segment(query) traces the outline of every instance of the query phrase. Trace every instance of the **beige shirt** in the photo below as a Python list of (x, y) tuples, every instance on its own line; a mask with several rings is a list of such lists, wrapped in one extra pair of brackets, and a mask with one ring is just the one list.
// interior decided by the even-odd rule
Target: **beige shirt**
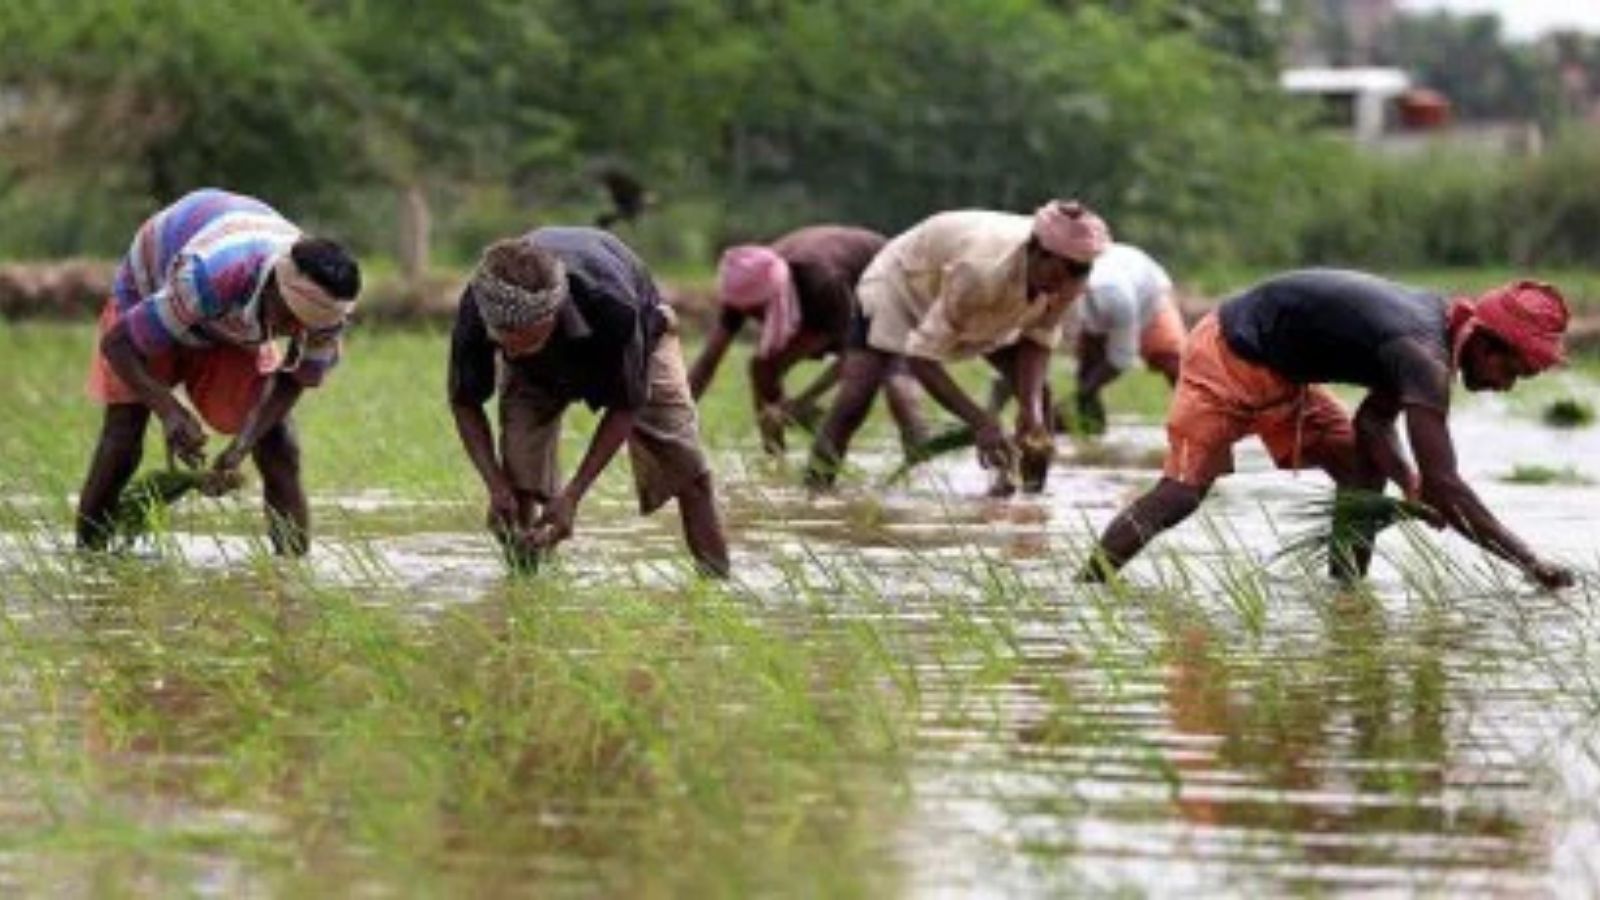
[(1052, 349), (1059, 343), (1066, 312), (1074, 297), (1057, 295), (1026, 298), (1026, 245), (1033, 229), (1031, 217), (971, 209), (937, 214), (895, 238), (879, 253), (863, 275), (858, 291), (864, 314), (872, 321), (867, 343), (882, 351), (942, 361), (961, 359), (985, 354), (1025, 339)]

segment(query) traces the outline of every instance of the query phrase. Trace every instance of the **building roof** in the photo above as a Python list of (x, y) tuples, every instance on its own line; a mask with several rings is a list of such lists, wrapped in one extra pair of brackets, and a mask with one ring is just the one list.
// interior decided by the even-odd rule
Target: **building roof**
[(1329, 94), (1348, 93), (1398, 95), (1411, 87), (1411, 78), (1403, 69), (1382, 67), (1341, 68), (1308, 67), (1288, 69), (1280, 73), (1280, 86), (1290, 93)]

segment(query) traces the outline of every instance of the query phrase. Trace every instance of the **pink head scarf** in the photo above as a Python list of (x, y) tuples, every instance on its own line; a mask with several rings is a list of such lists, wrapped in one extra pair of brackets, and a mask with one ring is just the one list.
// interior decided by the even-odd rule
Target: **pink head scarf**
[(1080, 263), (1089, 263), (1106, 250), (1111, 242), (1110, 230), (1103, 219), (1077, 201), (1052, 200), (1039, 208), (1034, 214), (1033, 231), (1043, 247), (1052, 253)]
[(1516, 350), (1532, 372), (1541, 372), (1564, 361), (1563, 336), (1569, 322), (1569, 312), (1564, 298), (1554, 286), (1542, 282), (1520, 281), (1487, 292), (1474, 301), (1457, 300), (1451, 308), (1451, 326), (1457, 358), (1473, 328), (1481, 328), (1492, 333)]
[(770, 358), (791, 341), (800, 328), (801, 316), (787, 262), (778, 254), (765, 246), (741, 245), (727, 249), (720, 259), (718, 276), (720, 301), (724, 305), (739, 312), (761, 316), (763, 324), (757, 352), (760, 358)]

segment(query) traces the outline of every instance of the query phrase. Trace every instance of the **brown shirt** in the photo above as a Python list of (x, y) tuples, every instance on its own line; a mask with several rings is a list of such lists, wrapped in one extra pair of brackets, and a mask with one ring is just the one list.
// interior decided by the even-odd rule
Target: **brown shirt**
[[(865, 229), (834, 225), (817, 225), (791, 232), (772, 243), (769, 247), (788, 263), (801, 313), (801, 327), (803, 331), (826, 335), (831, 339), (823, 352), (839, 352), (844, 346), (857, 306), (855, 289), (860, 276), (887, 241), (883, 236)], [(725, 307), (720, 318), (724, 329), (736, 333), (748, 315)]]

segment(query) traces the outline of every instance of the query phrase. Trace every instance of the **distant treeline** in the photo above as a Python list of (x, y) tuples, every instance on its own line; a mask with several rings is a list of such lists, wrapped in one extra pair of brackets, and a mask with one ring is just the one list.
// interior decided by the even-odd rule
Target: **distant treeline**
[(661, 264), (706, 265), (719, 245), (821, 220), (853, 221), (894, 231), (937, 209), (969, 205), (1024, 210), (1053, 195), (1077, 195), (1105, 211), (1119, 232), (1180, 264), (1327, 261), (1418, 263), (1590, 262), (1600, 238), (1600, 144), (1576, 134), (1543, 160), (1375, 162), (1332, 140), (1312, 136), (1275, 84), (1280, 21), (1251, 0), (1052, 0), (251, 0), (5, 0), (0, 22), (0, 257), (119, 254), (140, 216), (194, 185), (220, 185), (262, 195), (299, 220), (352, 241), (363, 254), (408, 257), (421, 247), (458, 264), (490, 238), (549, 221), (594, 221), (608, 211)]

